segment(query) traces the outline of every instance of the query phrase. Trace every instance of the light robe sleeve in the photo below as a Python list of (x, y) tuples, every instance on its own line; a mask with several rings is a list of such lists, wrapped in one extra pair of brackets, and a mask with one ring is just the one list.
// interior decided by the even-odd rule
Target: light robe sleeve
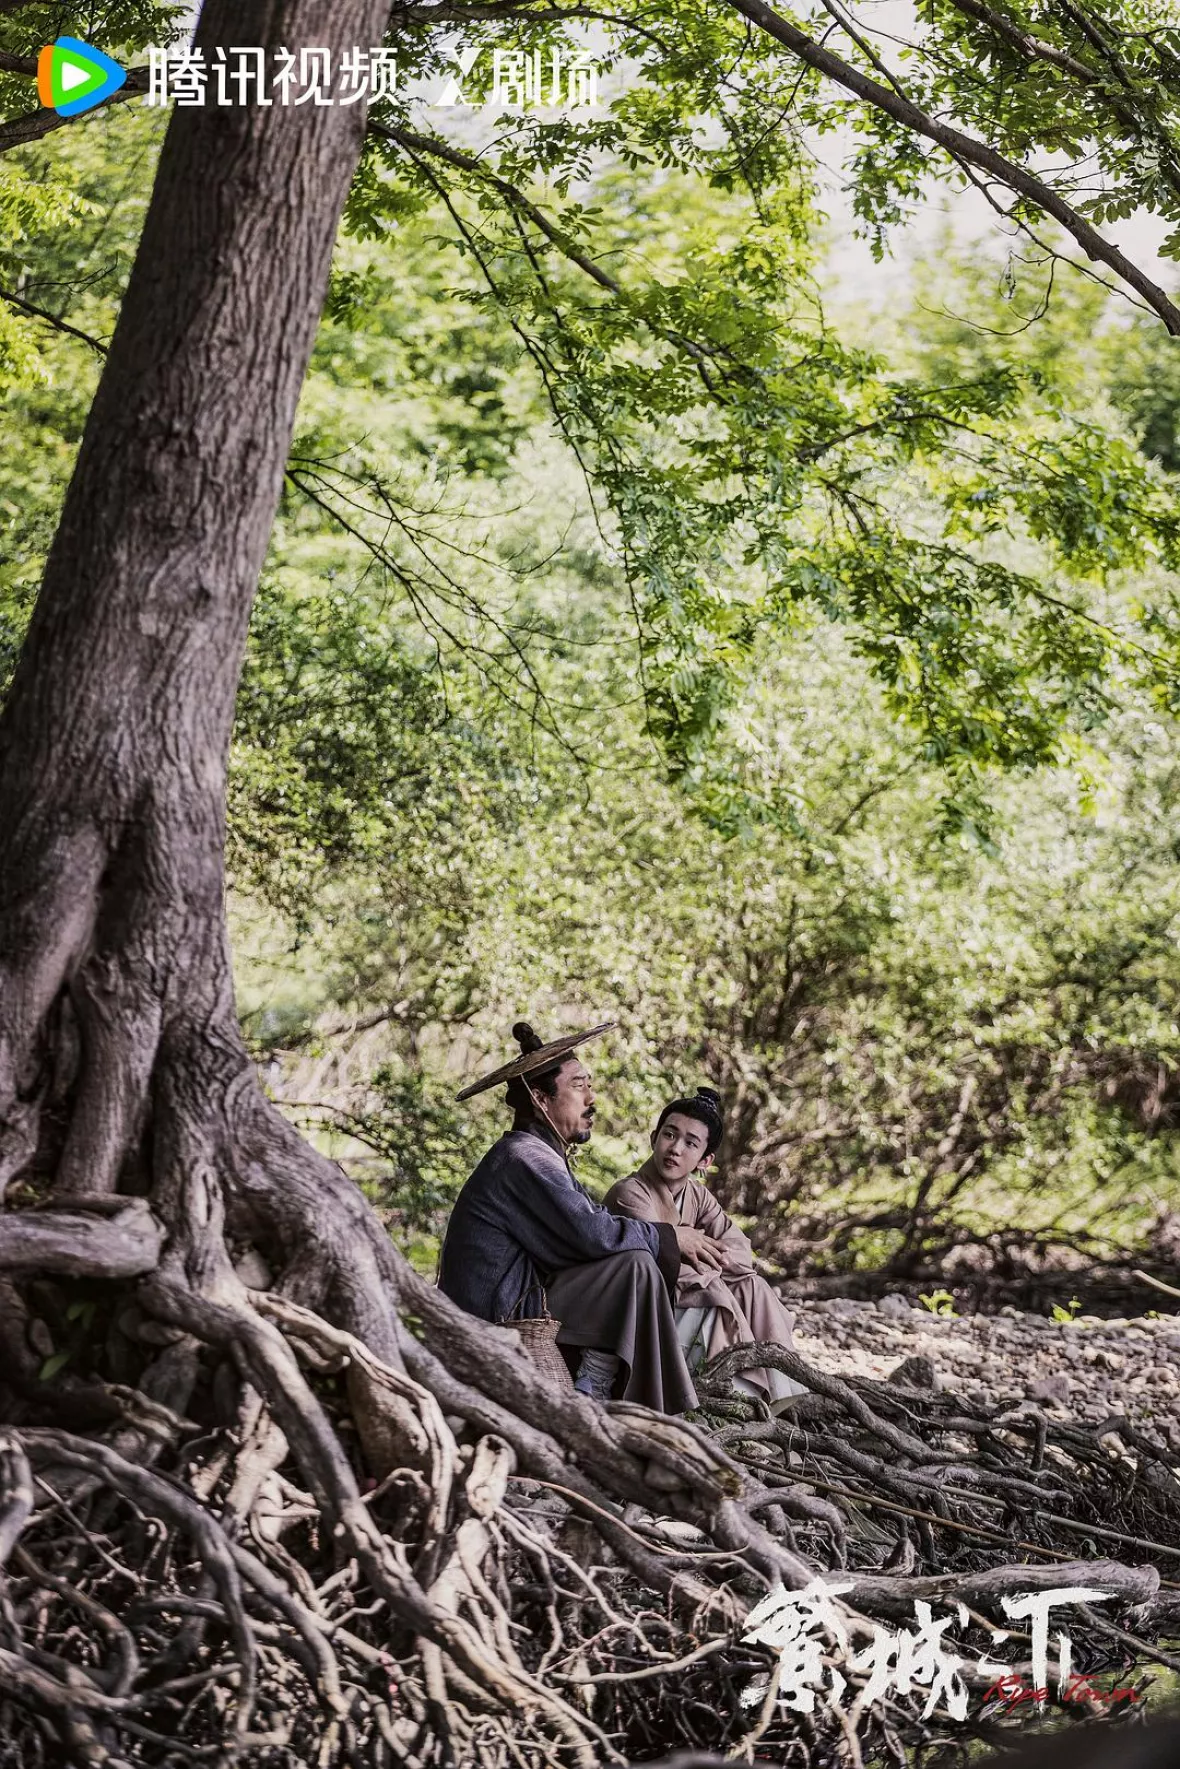
[(693, 1225), (706, 1234), (721, 1247), (726, 1259), (726, 1270), (733, 1272), (752, 1273), (754, 1269), (754, 1254), (748, 1238), (727, 1215), (711, 1192), (698, 1182), (692, 1182), (695, 1208), (695, 1220)]
[(617, 1182), (611, 1187), (605, 1198), (605, 1207), (618, 1216), (629, 1220), (653, 1223), (658, 1221), (649, 1192), (641, 1180), (631, 1177)]

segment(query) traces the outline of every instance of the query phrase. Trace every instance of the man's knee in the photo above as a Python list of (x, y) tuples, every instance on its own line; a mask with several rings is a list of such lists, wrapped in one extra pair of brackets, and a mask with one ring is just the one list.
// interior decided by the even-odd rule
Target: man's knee
[(621, 1262), (617, 1269), (631, 1269), (636, 1283), (644, 1285), (663, 1282), (656, 1259), (650, 1252), (641, 1249), (623, 1251), (611, 1256), (613, 1260)]

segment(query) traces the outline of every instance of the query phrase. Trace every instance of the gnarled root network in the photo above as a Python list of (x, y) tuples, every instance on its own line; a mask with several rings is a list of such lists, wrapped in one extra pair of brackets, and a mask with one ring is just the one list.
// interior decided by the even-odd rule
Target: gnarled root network
[[(702, 1413), (685, 1422), (549, 1391), (512, 1339), (469, 1322), (402, 1266), (398, 1362), (282, 1294), (226, 1283), (212, 1296), (157, 1268), (104, 1330), (107, 1364), (141, 1360), (136, 1382), (95, 1374), (24, 1385), (0, 1444), (0, 1763), (114, 1765), (245, 1761), (281, 1765), (584, 1765), (652, 1761), (671, 1750), (759, 1754), (775, 1762), (846, 1763), (938, 1734), (961, 1748), (995, 1713), (967, 1662), (972, 1712), (962, 1725), (893, 1690), (850, 1722), (857, 1677), (842, 1704), (801, 1715), (777, 1703), (772, 1650), (743, 1640), (743, 1616), (776, 1585), (797, 1590), (820, 1573), (852, 1584), (837, 1607), (853, 1643), (912, 1620), (914, 1599), (967, 1607), (956, 1648), (967, 1661), (989, 1650), (1004, 1595), (1064, 1584), (1099, 1586), (1111, 1600), (1068, 1615), (1076, 1670), (1112, 1670), (1140, 1689), (1153, 1664), (1177, 1665), (1166, 1643), (1180, 1628), (1180, 1591), (1156, 1570), (1180, 1570), (1180, 1492), (1163, 1446), (1123, 1420), (1088, 1429), (1029, 1408), (995, 1414), (941, 1395), (825, 1376), (780, 1347), (741, 1348), (701, 1374)], [(731, 1391), (733, 1372), (772, 1361), (809, 1390), (785, 1417)], [(1017, 1672), (1028, 1672), (1028, 1644), (1017, 1628), (1003, 1651)]]

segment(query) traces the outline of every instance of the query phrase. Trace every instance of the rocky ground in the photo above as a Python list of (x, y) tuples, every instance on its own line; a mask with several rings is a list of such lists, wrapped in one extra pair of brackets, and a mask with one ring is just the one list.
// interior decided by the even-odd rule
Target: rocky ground
[(1067, 1323), (1006, 1308), (994, 1315), (940, 1316), (905, 1296), (887, 1296), (878, 1302), (844, 1299), (789, 1302), (796, 1315), (795, 1340), (798, 1353), (821, 1370), (885, 1380), (908, 1359), (928, 1360), (928, 1364), (911, 1365), (897, 1378), (920, 1386), (932, 1383), (983, 1401), (1031, 1402), (1094, 1422), (1114, 1415), (1150, 1421), (1180, 1455), (1180, 1315), (1113, 1320), (1080, 1315)]

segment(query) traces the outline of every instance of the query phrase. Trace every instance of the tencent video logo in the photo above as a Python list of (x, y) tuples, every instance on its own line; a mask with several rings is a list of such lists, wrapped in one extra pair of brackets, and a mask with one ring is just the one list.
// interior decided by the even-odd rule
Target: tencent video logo
[(127, 77), (125, 70), (103, 52), (74, 37), (62, 36), (53, 44), (41, 49), (38, 61), (38, 90), (42, 104), (66, 118), (88, 111), (108, 98), (125, 84)]

